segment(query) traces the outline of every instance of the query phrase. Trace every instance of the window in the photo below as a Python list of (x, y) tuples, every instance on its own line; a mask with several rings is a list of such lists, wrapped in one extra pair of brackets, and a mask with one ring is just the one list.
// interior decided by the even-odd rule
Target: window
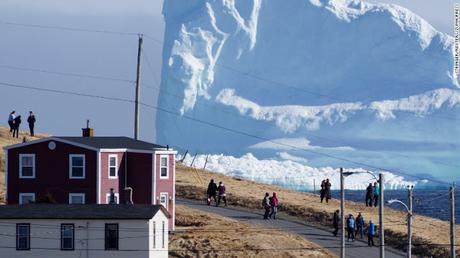
[(119, 238), (119, 231), (118, 224), (105, 224), (105, 250), (118, 250)]
[(164, 206), (167, 210), (168, 206), (168, 193), (160, 193), (160, 204)]
[(166, 235), (165, 226), (165, 221), (162, 221), (162, 248), (165, 248), (165, 233)]
[(16, 250), (30, 250), (30, 224), (22, 223), (20, 224), (16, 224)]
[(61, 224), (61, 250), (74, 250), (74, 224)]
[(111, 178), (117, 178), (118, 170), (117, 168), (118, 164), (117, 159), (117, 155), (109, 155), (109, 166), (108, 173), (109, 173), (108, 177)]
[(153, 221), (153, 248), (156, 249), (156, 223), (157, 222)]
[(85, 155), (79, 155), (71, 154), (69, 157), (69, 177), (72, 179), (84, 179), (85, 177)]
[(161, 156), (160, 159), (160, 178), (168, 178), (168, 156)]
[(35, 193), (19, 193), (19, 204), (27, 204), (35, 202)]
[(31, 178), (35, 178), (35, 154), (21, 154), (19, 155), (19, 159), (20, 169), (19, 178), (25, 178), (23, 179)]
[[(115, 203), (118, 204), (119, 204), (119, 193), (115, 193), (114, 196), (115, 194)], [(110, 202), (110, 193), (107, 193), (106, 196), (106, 204), (109, 204)]]
[(85, 194), (83, 193), (69, 193), (69, 204), (85, 204)]

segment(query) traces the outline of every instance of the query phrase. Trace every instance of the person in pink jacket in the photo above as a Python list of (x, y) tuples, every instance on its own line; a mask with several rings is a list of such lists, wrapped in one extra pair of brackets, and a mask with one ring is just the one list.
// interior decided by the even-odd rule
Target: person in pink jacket
[(273, 192), (273, 194), (271, 198), (270, 199), (271, 212), (269, 216), (271, 218), (276, 219), (276, 216), (279, 203), (276, 192)]

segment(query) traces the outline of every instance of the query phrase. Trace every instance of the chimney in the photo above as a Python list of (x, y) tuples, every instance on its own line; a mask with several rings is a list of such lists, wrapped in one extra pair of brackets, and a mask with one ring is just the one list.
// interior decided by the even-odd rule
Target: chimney
[(112, 188), (110, 188), (109, 204), (116, 204), (115, 197), (114, 189)]
[(133, 202), (132, 197), (133, 193), (133, 189), (131, 187), (127, 187), (125, 188), (124, 189), (124, 196), (125, 204), (131, 204), (132, 206)]
[(89, 126), (89, 122), (91, 121), (87, 120), (87, 124), (86, 128), (82, 128), (82, 136), (85, 137), (92, 137), (94, 136), (94, 132), (93, 128), (90, 128)]

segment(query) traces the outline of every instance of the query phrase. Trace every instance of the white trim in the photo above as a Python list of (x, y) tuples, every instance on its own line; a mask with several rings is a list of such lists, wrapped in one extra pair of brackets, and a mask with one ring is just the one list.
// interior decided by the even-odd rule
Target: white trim
[(97, 153), (97, 173), (96, 180), (97, 186), (96, 184), (97, 190), (97, 197), (96, 204), (101, 204), (101, 153), (99, 150)]
[(9, 171), (8, 162), (8, 150), (4, 150), (5, 154), (5, 203), (8, 204), (8, 175)]
[(168, 192), (160, 192), (159, 204), (162, 205), (161, 198), (162, 196), (166, 195), (166, 206), (162, 206), (167, 210), (168, 210), (169, 194)]
[(157, 156), (156, 154), (152, 154), (152, 170), (153, 174), (152, 183), (152, 189), (153, 193), (152, 198), (152, 205), (155, 205), (157, 203), (156, 200), (156, 188), (157, 190), (156, 181), (156, 156)]
[(176, 205), (175, 201), (176, 191), (176, 162), (173, 163), (173, 168), (171, 173), (173, 173), (173, 185), (172, 202), (173, 207), (172, 216), (172, 221), (173, 219), (172, 226), (173, 224), (172, 229), (174, 232), (175, 228), (175, 211)]
[(158, 154), (171, 154), (176, 155), (177, 153), (177, 151), (171, 149), (169, 150), (159, 150), (154, 153)]
[[(86, 203), (85, 193), (69, 193), (69, 204), (76, 204), (71, 202), (73, 196), (74, 197), (82, 197), (83, 203), (80, 204), (87, 204)], [(77, 203), (79, 204), (81, 203)]]
[[(35, 179), (36, 177), (36, 166), (35, 162), (36, 158), (35, 154), (19, 154), (19, 178), (22, 179)], [(23, 176), (22, 173), (23, 166), (22, 165), (22, 158), (24, 157), (32, 157), (32, 176)]]
[[(117, 179), (118, 177), (119, 166), (118, 163), (118, 155), (116, 154), (109, 154), (108, 157), (107, 162), (108, 160), (107, 169), (108, 174), (107, 174), (109, 179)], [(111, 176), (110, 173), (110, 167), (111, 169), (110, 160), (111, 158), (115, 158), (115, 176)]]
[(48, 138), (44, 138), (35, 140), (29, 142), (16, 144), (7, 146), (6, 145), (3, 149), (7, 150), (17, 148), (26, 146), (40, 143), (48, 141), (55, 141), (79, 147), (91, 150), (98, 151), (98, 148), (97, 148), (90, 146), (62, 139), (58, 137), (46, 137)]
[[(169, 167), (169, 155), (160, 155), (160, 169), (159, 171), (160, 179), (169, 179), (170, 170)], [(166, 158), (166, 167), (167, 171), (166, 169), (167, 174), (166, 176), (162, 176), (162, 168), (164, 168), (164, 166), (162, 164), (162, 159), (165, 158)]]
[(36, 200), (35, 195), (35, 193), (19, 193), (19, 197), (18, 202), (19, 204), (23, 204), (22, 199), (23, 196), (31, 196), (33, 197), (33, 201), (35, 201)]
[[(85, 179), (86, 177), (86, 161), (85, 154), (69, 154), (69, 179)], [(78, 177), (72, 176), (72, 167), (73, 169), (72, 162), (72, 158), (76, 157), (74, 158), (82, 157), (83, 159), (83, 175), (80, 177)]]
[[(120, 201), (119, 197), (119, 193), (114, 193), (116, 200), (116, 204), (119, 204)], [(110, 193), (106, 193), (106, 204), (109, 204), (110, 200)]]
[(126, 152), (143, 153), (154, 153), (155, 151), (154, 149), (150, 150), (146, 150), (132, 149), (122, 148), (110, 149), (104, 148), (99, 150), (102, 152)]

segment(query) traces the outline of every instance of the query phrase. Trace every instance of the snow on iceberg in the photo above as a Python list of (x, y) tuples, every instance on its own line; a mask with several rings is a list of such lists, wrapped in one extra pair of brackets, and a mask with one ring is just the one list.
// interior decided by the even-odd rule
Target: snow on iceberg
[[(329, 178), (332, 185), (332, 189), (340, 189), (340, 178), (339, 169), (330, 167), (313, 168), (297, 162), (289, 160), (276, 160), (274, 159), (260, 160), (250, 153), (248, 153), (240, 157), (226, 156), (222, 154), (218, 155), (196, 155), (194, 163), (194, 167), (199, 168), (203, 168), (207, 157), (206, 169), (214, 172), (221, 173), (228, 176), (232, 176), (269, 184), (280, 186), (299, 191), (312, 191), (314, 181), (317, 189), (323, 179)], [(353, 190), (365, 189), (369, 183), (374, 182), (375, 179), (363, 169), (356, 168), (354, 169), (346, 169), (346, 171), (363, 172), (347, 176), (345, 188)], [(385, 186), (388, 189), (402, 189), (409, 185), (426, 185), (428, 180), (418, 181), (407, 180), (402, 177), (389, 172), (384, 172)], [(187, 155), (184, 160), (184, 164), (190, 164), (194, 157)]]

